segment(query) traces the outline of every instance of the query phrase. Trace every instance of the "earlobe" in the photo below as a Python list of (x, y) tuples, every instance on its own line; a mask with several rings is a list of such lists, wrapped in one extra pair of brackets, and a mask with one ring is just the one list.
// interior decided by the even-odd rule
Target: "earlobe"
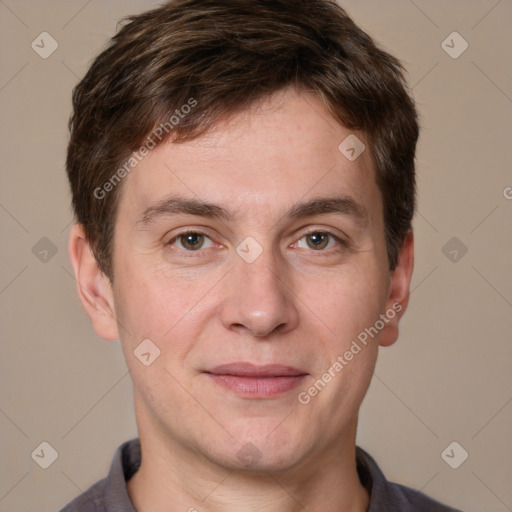
[(382, 346), (390, 346), (397, 340), (399, 331), (399, 320), (405, 312), (408, 304), (410, 293), (410, 286), (414, 264), (414, 239), (412, 230), (410, 230), (405, 238), (399, 253), (398, 263), (391, 275), (387, 302), (386, 303), (386, 316), (388, 320), (386, 327), (382, 330), (379, 344)]
[(113, 341), (119, 339), (111, 282), (100, 268), (92, 251), (81, 225), (75, 224), (71, 231), (68, 249), (76, 280), (80, 301), (90, 319), (97, 334), (102, 338)]

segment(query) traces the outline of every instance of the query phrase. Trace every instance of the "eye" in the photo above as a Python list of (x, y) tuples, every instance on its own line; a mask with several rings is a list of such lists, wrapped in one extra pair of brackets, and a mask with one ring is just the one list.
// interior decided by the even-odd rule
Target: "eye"
[(316, 251), (321, 251), (325, 249), (330, 249), (336, 247), (336, 245), (340, 244), (345, 246), (346, 245), (342, 240), (331, 233), (327, 232), (319, 231), (316, 231), (305, 234), (301, 239), (300, 238), (294, 246), (301, 248), (308, 248), (312, 249)]
[(205, 234), (200, 232), (192, 231), (188, 231), (179, 234), (169, 241), (167, 245), (176, 245), (178, 249), (189, 251), (197, 251), (201, 249), (209, 248), (213, 246), (212, 240)]

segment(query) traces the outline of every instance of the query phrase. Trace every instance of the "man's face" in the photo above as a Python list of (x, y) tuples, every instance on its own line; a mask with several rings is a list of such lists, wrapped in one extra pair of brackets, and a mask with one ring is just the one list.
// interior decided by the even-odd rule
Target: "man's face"
[[(141, 431), (227, 467), (252, 467), (278, 470), (321, 460), (330, 448), (354, 441), (358, 409), (369, 385), (378, 351), (378, 336), (369, 339), (349, 361), (344, 356), (360, 333), (375, 324), (381, 314), (391, 307), (390, 280), (385, 244), (382, 200), (367, 151), (352, 162), (337, 147), (352, 133), (334, 121), (317, 97), (288, 90), (216, 127), (206, 135), (186, 143), (161, 145), (150, 153), (126, 178), (118, 209), (113, 255), (114, 280), (113, 297), (121, 342), (133, 381), (138, 424)], [(133, 352), (147, 338), (158, 347), (161, 355), (146, 367)], [(331, 377), (316, 393), (307, 391), (331, 368)], [(345, 363), (340, 371), (332, 368), (340, 355)], [(211, 208), (194, 206), (206, 202)]]

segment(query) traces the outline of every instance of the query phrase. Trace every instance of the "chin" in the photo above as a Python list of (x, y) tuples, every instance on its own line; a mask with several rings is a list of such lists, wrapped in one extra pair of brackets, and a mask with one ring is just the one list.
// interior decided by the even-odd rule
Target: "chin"
[(285, 471), (300, 463), (307, 454), (311, 441), (299, 432), (283, 429), (279, 432), (278, 421), (264, 422), (260, 420), (256, 426), (252, 421), (252, 427), (246, 423), (243, 431), (232, 428), (229, 430), (232, 436), (220, 443), (214, 442), (213, 444), (216, 448), (216, 452), (210, 455), (214, 462), (232, 470), (256, 472), (274, 472)]
[(261, 449), (253, 443), (249, 441), (244, 444), (237, 450), (233, 452), (232, 446), (229, 453), (215, 453), (212, 460), (217, 464), (234, 471), (252, 473), (283, 472), (289, 470), (295, 466), (300, 462), (300, 454), (292, 450), (281, 450), (277, 452), (271, 449)]

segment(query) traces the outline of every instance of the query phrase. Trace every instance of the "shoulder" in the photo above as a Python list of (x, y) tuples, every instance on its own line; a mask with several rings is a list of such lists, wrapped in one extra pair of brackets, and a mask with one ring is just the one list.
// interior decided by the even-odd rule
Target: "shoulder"
[(356, 457), (358, 469), (361, 480), (371, 495), (369, 512), (461, 512), (429, 497), (421, 492), (400, 484), (389, 482), (386, 478), (373, 458), (366, 452), (359, 447), (356, 447)]
[(88, 490), (77, 497), (63, 508), (60, 512), (105, 512), (107, 511), (104, 500), (106, 489), (106, 478), (105, 478), (92, 485)]
[(121, 510), (125, 512), (135, 512), (127, 491), (126, 482), (138, 470), (141, 460), (140, 442), (138, 437), (122, 444), (117, 449), (114, 454), (108, 476), (91, 486), (88, 490), (77, 497), (71, 502), (63, 508), (60, 512), (109, 512)]
[(462, 512), (458, 510), (443, 504), (433, 499), (421, 492), (400, 484), (390, 483), (389, 485), (393, 491), (396, 504), (400, 506), (399, 510), (415, 512)]

